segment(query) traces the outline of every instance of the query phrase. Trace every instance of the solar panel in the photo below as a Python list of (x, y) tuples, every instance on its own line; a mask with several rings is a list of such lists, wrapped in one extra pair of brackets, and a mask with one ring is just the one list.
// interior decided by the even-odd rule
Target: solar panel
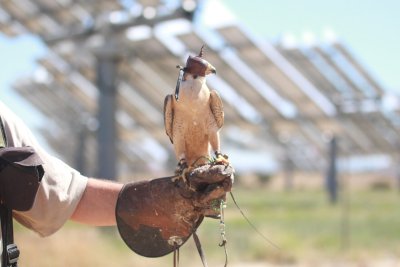
[[(118, 59), (116, 120), (119, 139), (117, 147), (121, 177), (134, 172), (168, 172), (175, 163), (171, 145), (164, 131), (162, 111), (164, 96), (173, 92), (178, 74), (175, 64), (184, 64), (188, 54), (196, 53), (204, 42), (207, 46), (206, 57), (217, 69), (219, 75), (207, 78), (210, 88), (218, 90), (225, 104), (226, 120), (222, 143), (232, 148), (254, 149), (263, 152), (270, 147), (279, 162), (278, 154), (286, 154), (296, 167), (304, 170), (319, 169), (326, 165), (327, 138), (334, 134), (339, 136), (339, 147), (343, 155), (380, 154), (394, 154), (400, 123), (382, 111), (378, 103), (384, 93), (381, 85), (344, 45), (339, 43), (287, 48), (279, 44), (274, 45), (256, 36), (237, 23), (226, 24), (215, 28), (193, 24), (186, 11), (179, 6), (169, 7), (162, 1), (130, 1), (20, 0), (15, 1), (1, 1), (0, 16), (0, 31), (11, 36), (28, 31), (41, 37), (49, 46), (48, 55), (38, 61), (43, 71), (41, 76), (28, 78), (15, 83), (15, 89), (42, 112), (60, 129), (75, 129), (76, 143), (83, 136), (79, 127), (85, 129), (85, 121), (77, 123), (76, 119), (83, 114), (95, 121), (98, 108), (97, 98), (100, 94), (96, 80), (96, 68), (99, 59), (107, 45), (112, 45), (113, 56)], [(62, 151), (62, 141), (68, 133), (55, 131), (56, 135), (42, 130), (44, 136), (55, 150)], [(87, 139), (91, 147), (86, 158), (96, 158), (95, 131), (87, 131)], [(62, 152), (69, 162), (74, 162), (78, 154), (78, 146), (71, 146)], [(231, 130), (239, 135), (252, 135), (252, 142), (245, 142), (227, 133)], [(91, 159), (89, 169), (94, 170), (96, 164)]]

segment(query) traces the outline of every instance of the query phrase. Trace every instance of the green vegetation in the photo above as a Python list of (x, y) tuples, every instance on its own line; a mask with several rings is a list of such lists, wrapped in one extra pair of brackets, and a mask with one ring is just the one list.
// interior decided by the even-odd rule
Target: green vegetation
[[(336, 205), (331, 205), (324, 191), (301, 190), (290, 192), (278, 192), (260, 189), (235, 189), (234, 194), (241, 208), (254, 225), (270, 240), (281, 248), (277, 249), (268, 243), (251, 228), (234, 205), (232, 200), (228, 196), (228, 207), (225, 214), (229, 258), (230, 262), (248, 262), (295, 263), (338, 260), (353, 262), (363, 261), (367, 258), (373, 259), (384, 258), (389, 255), (400, 258), (400, 193), (392, 189), (352, 191)], [(31, 266), (51, 266), (42, 263), (37, 254), (50, 248), (51, 253), (49, 262), (68, 261), (75, 266), (172, 266), (172, 255), (159, 259), (144, 259), (129, 251), (120, 239), (115, 229), (100, 231), (84, 226), (70, 223), (53, 237), (39, 241), (27, 230), (17, 227), (17, 241), (22, 250), (22, 258)], [(198, 231), (209, 263), (222, 265), (224, 260), (224, 251), (218, 245), (220, 238), (218, 220), (206, 219)], [(181, 250), (181, 265), (202, 266), (192, 239)], [(52, 266), (73, 266), (60, 264)], [(71, 263), (71, 258), (79, 259)], [(30, 264), (33, 260), (39, 264)]]
[[(357, 260), (366, 256), (379, 257), (389, 254), (400, 255), (400, 193), (393, 191), (354, 191), (342, 196), (341, 201), (335, 205), (330, 204), (325, 193), (320, 191), (269, 192), (264, 190), (239, 190), (234, 192), (241, 207), (247, 214), (251, 221), (271, 240), (282, 249), (278, 250), (268, 244), (256, 233), (252, 230), (231, 203), (227, 216), (228, 236), (233, 249), (241, 252), (239, 258), (267, 260), (275, 259), (279, 260), (299, 260), (316, 257), (343, 258)], [(209, 222), (205, 227), (210, 227)]]

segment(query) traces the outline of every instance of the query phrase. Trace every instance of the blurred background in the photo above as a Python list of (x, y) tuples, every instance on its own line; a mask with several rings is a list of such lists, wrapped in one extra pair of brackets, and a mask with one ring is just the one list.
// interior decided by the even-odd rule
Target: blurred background
[[(163, 128), (163, 98), (174, 91), (178, 75), (177, 64), (184, 64), (189, 54), (197, 54), (203, 44), (207, 46), (205, 58), (217, 68), (217, 75), (207, 77), (208, 86), (219, 92), (224, 102), (225, 124), (221, 132), (223, 153), (228, 154), (236, 172), (234, 191), (239, 204), (257, 228), (281, 249), (271, 246), (249, 226), (229, 198), (226, 219), (230, 266), (400, 266), (400, 170), (398, 164), (400, 156), (400, 78), (398, 71), (400, 36), (399, 2), (394, 0), (374, 1), (305, 1), (151, 0), (0, 0), (0, 58), (3, 64), (0, 73), (0, 99), (29, 125), (46, 148), (85, 175), (125, 182), (171, 175), (176, 165), (173, 148)], [(172, 266), (172, 257), (146, 259), (134, 254), (123, 244), (114, 228), (101, 231), (69, 222), (63, 230), (44, 240), (17, 225), (17, 240), (22, 252), (21, 261), (24, 266)], [(206, 220), (200, 228), (200, 235), (209, 261), (214, 265), (223, 265), (223, 251), (219, 246), (219, 222)], [(181, 251), (183, 265), (202, 266), (195, 248), (190, 240)]]

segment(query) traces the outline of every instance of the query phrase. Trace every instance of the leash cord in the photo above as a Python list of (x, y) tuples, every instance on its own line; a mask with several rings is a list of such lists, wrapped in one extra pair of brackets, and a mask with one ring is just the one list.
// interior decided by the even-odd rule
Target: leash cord
[(235, 205), (238, 209), (242, 215), (243, 217), (247, 222), (253, 229), (256, 232), (268, 243), (274, 247), (279, 250), (281, 250), (281, 248), (262, 234), (257, 228), (248, 218), (244, 213), (237, 203), (235, 198), (232, 192), (230, 192), (231, 197)]
[(179, 247), (177, 247), (174, 251), (173, 257), (173, 261), (174, 267), (179, 267)]
[(224, 210), (226, 208), (226, 204), (224, 200), (221, 200), (220, 203), (220, 222), (221, 240), (219, 246), (224, 248), (225, 256), (225, 262), (224, 267), (227, 267), (228, 261), (228, 256), (226, 244), (227, 244), (225, 225), (225, 221)]

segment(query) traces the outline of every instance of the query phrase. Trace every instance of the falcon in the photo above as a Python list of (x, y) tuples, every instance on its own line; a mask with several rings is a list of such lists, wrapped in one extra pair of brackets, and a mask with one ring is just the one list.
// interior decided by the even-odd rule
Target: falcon
[(198, 56), (189, 56), (185, 67), (176, 66), (180, 68), (180, 73), (175, 91), (175, 95), (170, 94), (165, 97), (164, 106), (164, 121), (166, 133), (174, 147), (176, 159), (178, 160), (177, 173), (181, 172), (188, 167), (195, 167), (206, 164), (210, 161), (210, 147), (214, 154), (216, 163), (228, 164), (227, 156), (220, 153), (220, 142), (219, 131), (223, 125), (224, 119), (223, 105), (220, 97), (217, 91), (209, 89), (206, 84), (206, 76), (210, 74), (216, 74), (216, 69), (208, 61), (203, 58), (203, 45)]

